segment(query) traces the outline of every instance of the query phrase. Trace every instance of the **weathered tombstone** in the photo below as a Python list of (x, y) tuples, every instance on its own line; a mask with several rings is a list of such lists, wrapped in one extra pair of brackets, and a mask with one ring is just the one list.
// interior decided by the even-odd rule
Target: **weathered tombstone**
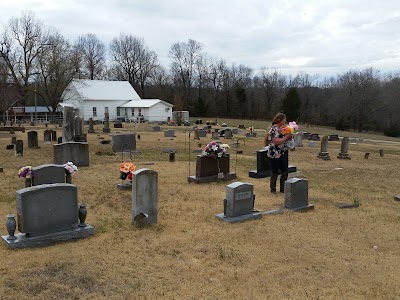
[(86, 134), (84, 134), (84, 121), (82, 117), (77, 116), (74, 120), (75, 124), (75, 130), (74, 141), (77, 142), (85, 142), (87, 141)]
[(28, 133), (27, 131), (28, 141), (28, 148), (39, 148), (38, 143), (38, 135), (37, 131), (29, 131)]
[(63, 164), (69, 161), (73, 162), (77, 167), (82, 166), (89, 166), (89, 147), (88, 143), (80, 142), (70, 142), (66, 143), (62, 143), (53, 145), (53, 152), (54, 158), (53, 160), (54, 164)]
[(94, 227), (84, 223), (86, 216), (86, 210), (78, 209), (78, 199), (76, 186), (70, 184), (60, 183), (55, 184), (47, 184), (25, 188), (16, 192), (16, 204), (18, 220), (18, 230), (22, 233), (16, 235), (14, 239), (8, 240), (6, 235), (2, 237), (9, 248), (21, 248), (48, 245), (58, 241), (63, 241), (72, 239), (81, 238), (94, 234)]
[(297, 178), (291, 178), (285, 181), (285, 198), (284, 207), (291, 210), (299, 210), (304, 209), (313, 208), (313, 205), (308, 203), (308, 180)]
[(303, 147), (302, 141), (303, 139), (303, 134), (300, 132), (294, 134), (295, 147)]
[(225, 154), (220, 158), (216, 158), (204, 156), (197, 156), (196, 165), (196, 176), (189, 176), (188, 179), (189, 182), (202, 183), (217, 181), (219, 179), (224, 181), (229, 180), (236, 179), (236, 174), (230, 174), (230, 158), (229, 154)]
[(212, 134), (212, 139), (217, 140), (215, 139), (219, 139), (219, 135), (218, 132), (214, 132), (210, 133)]
[(310, 134), (309, 138), (307, 139), (314, 141), (319, 141), (320, 139), (319, 135), (317, 134)]
[(309, 138), (311, 134), (308, 132), (302, 132), (303, 138), (304, 139), (309, 139)]
[(194, 139), (199, 139), (199, 130), (197, 126), (194, 128)]
[(65, 183), (66, 181), (66, 176), (65, 169), (63, 165), (51, 164), (40, 165), (42, 166), (33, 167), (32, 170), (32, 176), (31, 180), (32, 186), (40, 185), (44, 184)]
[(320, 159), (326, 160), (330, 160), (330, 157), (328, 151), (328, 138), (327, 136), (323, 136), (321, 142), (321, 150), (318, 156), (316, 156)]
[(103, 132), (106, 133), (110, 133), (109, 120), (109, 113), (105, 113), (104, 121), (104, 125)]
[(63, 142), (73, 142), (74, 140), (74, 136), (75, 132), (74, 125), (75, 115), (73, 107), (65, 106), (63, 110)]
[(245, 135), (245, 137), (252, 138), (256, 138), (257, 137), (257, 133), (253, 131), (254, 132), (247, 132)]
[(135, 151), (136, 149), (136, 134), (134, 133), (121, 133), (119, 134), (112, 134), (112, 150), (114, 153), (127, 152)]
[(88, 133), (95, 133), (94, 128), (94, 123), (93, 118), (89, 118), (89, 126)]
[(364, 158), (364, 159), (368, 159), (370, 154), (371, 153), (365, 153)]
[(115, 121), (113, 126), (115, 127), (113, 128), (123, 128), (123, 126), (122, 122), (118, 121)]
[(232, 132), (231, 130), (227, 128), (225, 131), (224, 136), (225, 139), (232, 139), (233, 137)]
[(314, 141), (309, 141), (308, 144), (310, 148), (315, 148), (316, 146), (316, 142)]
[(152, 128), (153, 132), (159, 132), (161, 130), (160, 126), (153, 126)]
[(132, 223), (135, 224), (144, 225), (157, 223), (158, 211), (158, 174), (156, 171), (148, 169), (140, 169), (132, 173)]
[(15, 145), (17, 140), (16, 136), (12, 136), (11, 139), (11, 144), (14, 144)]
[(169, 130), (165, 130), (164, 133), (164, 137), (175, 137), (175, 131), (170, 129)]
[[(341, 144), (341, 151), (337, 157), (339, 159), (351, 159), (348, 153), (349, 138), (347, 137), (343, 137)], [(368, 159), (368, 156), (367, 157)]]
[(206, 130), (198, 130), (198, 136), (199, 138), (204, 137), (208, 136), (207, 135), (207, 134)]
[(328, 135), (328, 140), (331, 141), (339, 141), (339, 136), (336, 134), (331, 134), (333, 135)]
[(170, 152), (169, 155), (169, 162), (175, 162), (175, 152)]
[(60, 138), (57, 138), (57, 143), (60, 144), (63, 142), (62, 137), (58, 137)]
[(254, 186), (249, 183), (235, 182), (226, 186), (226, 199), (224, 199), (224, 213), (215, 215), (217, 218), (223, 220), (233, 223), (262, 218), (262, 213), (254, 211)]
[(16, 141), (15, 150), (15, 156), (23, 156), (23, 140), (18, 140)]
[(45, 130), (44, 133), (44, 143), (47, 144), (51, 144), (52, 142), (51, 131), (53, 130)]
[(382, 149), (380, 149), (379, 154), (380, 152), (380, 157), (384, 157), (384, 150)]
[(9, 150), (14, 149), (14, 144), (8, 144), (7, 146), (6, 144), (6, 149)]

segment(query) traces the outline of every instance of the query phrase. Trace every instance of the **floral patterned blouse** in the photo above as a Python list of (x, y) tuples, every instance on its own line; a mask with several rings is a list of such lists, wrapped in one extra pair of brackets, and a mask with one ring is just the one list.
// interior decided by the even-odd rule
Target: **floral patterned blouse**
[(272, 141), (273, 137), (282, 138), (283, 138), (283, 135), (280, 130), (276, 125), (273, 125), (270, 129), (268, 133), (267, 155), (270, 158), (278, 158), (285, 153), (285, 148), (284, 143), (277, 145), (275, 145)]

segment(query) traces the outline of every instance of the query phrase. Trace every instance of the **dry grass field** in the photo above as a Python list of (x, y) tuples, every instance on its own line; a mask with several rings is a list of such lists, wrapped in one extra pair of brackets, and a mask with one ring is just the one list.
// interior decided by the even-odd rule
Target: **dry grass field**
[[(98, 135), (110, 140), (108, 135), (102, 133), (102, 125), (94, 127), (99, 134), (89, 134), (90, 166), (80, 168), (72, 180), (78, 187), (79, 202), (86, 203), (88, 208), (87, 222), (95, 227), (95, 235), (89, 238), (41, 248), (10, 250), (4, 244), (0, 246), (0, 299), (400, 299), (400, 202), (394, 201), (394, 196), (400, 194), (400, 140), (376, 135), (341, 132), (324, 128), (299, 128), (308, 132), (363, 138), (363, 142), (349, 145), (350, 160), (339, 160), (340, 142), (329, 142), (330, 161), (317, 160), (319, 146), (310, 149), (306, 140), (304, 146), (290, 153), (290, 164), (295, 165), (309, 181), (309, 202), (315, 205), (315, 209), (307, 212), (286, 212), (281, 215), (265, 216), (260, 220), (231, 224), (217, 220), (214, 215), (222, 212), (225, 186), (230, 183), (189, 184), (186, 177), (195, 173), (195, 153), (190, 154), (191, 164), (189, 172), (188, 134), (183, 132), (187, 127), (174, 127), (162, 126), (161, 132), (152, 132), (150, 124), (140, 124), (136, 131), (141, 137), (136, 144), (142, 154), (133, 156), (133, 162), (140, 168), (151, 168), (159, 173), (158, 224), (141, 228), (131, 224), (131, 191), (121, 191), (117, 189), (121, 156), (105, 155), (111, 153), (111, 145), (102, 145)], [(31, 127), (27, 130), (38, 129), (40, 149), (27, 149), (27, 133), (16, 132), (17, 138), (24, 140), (24, 157), (15, 157), (14, 150), (5, 150), (11, 139), (9, 134), (0, 133), (0, 166), (5, 169), (0, 175), (0, 234), (6, 235), (6, 214), (15, 213), (15, 192), (25, 184), (17, 175), (18, 168), (27, 165), (35, 166), (53, 162), (53, 146), (43, 144), (44, 126)], [(279, 208), (284, 203), (283, 194), (269, 194), (269, 179), (255, 179), (248, 177), (248, 171), (256, 168), (255, 151), (262, 147), (262, 137), (254, 139), (240, 139), (240, 155), (231, 147), (231, 173), (236, 171), (239, 181), (253, 183), (256, 197), (256, 208), (263, 211)], [(246, 126), (266, 129), (270, 123), (233, 120), (224, 120), (233, 126), (244, 122)], [(162, 148), (177, 148), (176, 162), (170, 163)], [(361, 201), (361, 207), (353, 209), (338, 209), (335, 204), (352, 202)], [(164, 138), (163, 129), (175, 129), (177, 138)], [(133, 124), (124, 124), (124, 128), (117, 131), (133, 131)], [(191, 149), (200, 149), (197, 140), (190, 141)], [(211, 139), (205, 138), (200, 141), (203, 148)], [(381, 148), (386, 152), (383, 158), (378, 155)], [(371, 152), (369, 159), (364, 159), (364, 152)], [(62, 134), (61, 128), (57, 128), (58, 137)], [(387, 140), (381, 142), (367, 140)]]

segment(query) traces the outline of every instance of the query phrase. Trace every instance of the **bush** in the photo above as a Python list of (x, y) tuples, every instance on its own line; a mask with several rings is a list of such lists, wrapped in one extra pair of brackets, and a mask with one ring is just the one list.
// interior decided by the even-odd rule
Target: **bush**
[(344, 118), (343, 117), (341, 118), (340, 119), (336, 121), (335, 126), (336, 130), (346, 131), (350, 129), (350, 125), (348, 121)]
[(400, 137), (400, 127), (395, 125), (392, 125), (384, 129), (384, 135), (391, 137)]

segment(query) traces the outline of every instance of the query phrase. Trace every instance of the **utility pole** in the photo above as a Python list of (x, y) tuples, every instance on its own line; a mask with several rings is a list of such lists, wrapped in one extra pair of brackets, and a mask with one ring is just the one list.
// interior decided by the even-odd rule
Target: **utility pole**
[(36, 96), (37, 83), (35, 82), (34, 96), (35, 106), (35, 117), (34, 124), (37, 125), (37, 94)]

